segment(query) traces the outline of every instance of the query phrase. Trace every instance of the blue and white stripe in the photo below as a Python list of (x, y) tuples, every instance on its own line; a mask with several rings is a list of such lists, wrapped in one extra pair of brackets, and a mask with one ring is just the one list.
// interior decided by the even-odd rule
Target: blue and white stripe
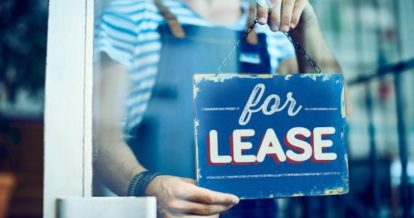
[[(163, 18), (159, 13), (157, 8), (152, 0), (116, 0), (108, 4), (103, 11), (97, 24), (96, 29), (95, 52), (106, 52), (110, 58), (129, 67), (130, 71), (129, 75), (131, 88), (125, 106), (126, 114), (123, 125), (126, 136), (130, 135), (130, 131), (141, 122), (143, 115), (147, 108), (155, 82), (158, 69), (158, 63), (162, 46), (160, 40), (160, 35), (157, 31), (158, 26), (165, 22)], [(256, 31), (267, 33), (268, 52), (271, 58), (271, 66), (272, 72), (275, 72), (279, 64), (284, 60), (294, 55), (294, 48), (282, 33), (272, 33), (266, 26), (257, 26)], [(192, 11), (184, 2), (179, 0), (163, 0), (164, 4), (176, 15), (180, 23), (184, 25), (215, 26)], [(247, 13), (245, 13), (235, 25), (222, 26), (230, 29), (243, 30), (247, 19)], [(248, 3), (243, 1), (243, 7), (248, 7)]]

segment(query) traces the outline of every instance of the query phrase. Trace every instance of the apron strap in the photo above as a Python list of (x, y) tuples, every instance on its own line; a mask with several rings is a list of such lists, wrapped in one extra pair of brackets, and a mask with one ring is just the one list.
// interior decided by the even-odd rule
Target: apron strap
[[(249, 8), (249, 12), (247, 24), (246, 29), (249, 28), (250, 25), (253, 24), (254, 21), (256, 16), (256, 7), (254, 6), (250, 6)], [(257, 45), (258, 43), (258, 37), (256, 32), (254, 28), (253, 31), (249, 33), (249, 34), (246, 40), (249, 44), (253, 45)]]
[(182, 39), (185, 38), (185, 33), (183, 29), (176, 16), (172, 13), (170, 11), (161, 1), (162, 0), (155, 0), (155, 4), (158, 9), (160, 13), (164, 18), (167, 21), (169, 28), (171, 32), (174, 37)]

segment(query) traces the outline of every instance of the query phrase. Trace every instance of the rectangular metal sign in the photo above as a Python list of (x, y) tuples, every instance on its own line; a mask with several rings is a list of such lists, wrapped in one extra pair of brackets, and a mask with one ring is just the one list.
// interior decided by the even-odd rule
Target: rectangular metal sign
[(348, 192), (348, 174), (345, 132), (346, 124), (344, 93), (344, 81), (341, 74), (296, 74), (292, 75), (248, 74), (195, 74), (194, 79), (195, 129), (196, 151), (196, 172), (198, 185), (213, 190), (234, 194), (243, 199), (254, 199), (283, 197), (344, 194)]

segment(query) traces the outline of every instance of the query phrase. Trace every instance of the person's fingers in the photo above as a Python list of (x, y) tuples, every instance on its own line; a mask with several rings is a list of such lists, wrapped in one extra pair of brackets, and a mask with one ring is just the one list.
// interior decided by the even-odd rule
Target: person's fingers
[(239, 198), (237, 196), (229, 194), (213, 191), (203, 188), (196, 186), (186, 186), (186, 188), (182, 190), (182, 194), (181, 192), (179, 196), (183, 199), (207, 204), (228, 204), (233, 205), (238, 203), (239, 202)]
[(189, 214), (206, 215), (211, 215), (216, 214), (228, 209), (239, 201), (239, 200), (236, 196), (228, 194), (211, 191), (207, 189), (196, 186), (195, 181), (191, 179), (167, 176), (159, 176), (154, 179), (152, 183), (154, 196), (157, 196), (158, 203), (160, 212), (174, 212), (173, 215), (185, 215)]
[(229, 209), (232, 205), (214, 204), (205, 204), (183, 200), (177, 200), (169, 202), (168, 207), (169, 211), (174, 214), (184, 214), (189, 215), (187, 214), (196, 215), (204, 215), (204, 216), (217, 214), (225, 211)]
[(277, 32), (275, 31), (279, 31), (280, 27), (281, 16), (282, 0), (273, 0), (272, 3), (272, 8), (270, 14), (269, 25), (272, 31)]
[(267, 24), (268, 20), (268, 9), (267, 9), (263, 7), (258, 4), (257, 5), (257, 19), (259, 23), (260, 24), (265, 25), (263, 24)]
[(288, 32), (290, 30), (290, 26), (291, 22), (292, 14), (295, 4), (295, 0), (283, 0), (282, 5), (282, 6), (281, 25), (280, 30), (284, 32)]
[(293, 29), (294, 28), (297, 26), (301, 18), (303, 12), (309, 3), (309, 1), (307, 0), (297, 0), (294, 7), (291, 20), (290, 27), (291, 28)]

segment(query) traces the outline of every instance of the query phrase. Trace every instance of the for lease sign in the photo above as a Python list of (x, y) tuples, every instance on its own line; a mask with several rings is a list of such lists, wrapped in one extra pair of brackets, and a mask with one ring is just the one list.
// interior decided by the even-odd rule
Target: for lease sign
[(345, 131), (346, 126), (343, 77), (339, 74), (254, 75), (248, 74), (195, 74), (194, 79), (195, 126), (197, 179), (200, 186), (219, 191), (235, 194), (244, 199), (268, 198), (294, 196), (343, 194), (348, 192), (348, 176)]

